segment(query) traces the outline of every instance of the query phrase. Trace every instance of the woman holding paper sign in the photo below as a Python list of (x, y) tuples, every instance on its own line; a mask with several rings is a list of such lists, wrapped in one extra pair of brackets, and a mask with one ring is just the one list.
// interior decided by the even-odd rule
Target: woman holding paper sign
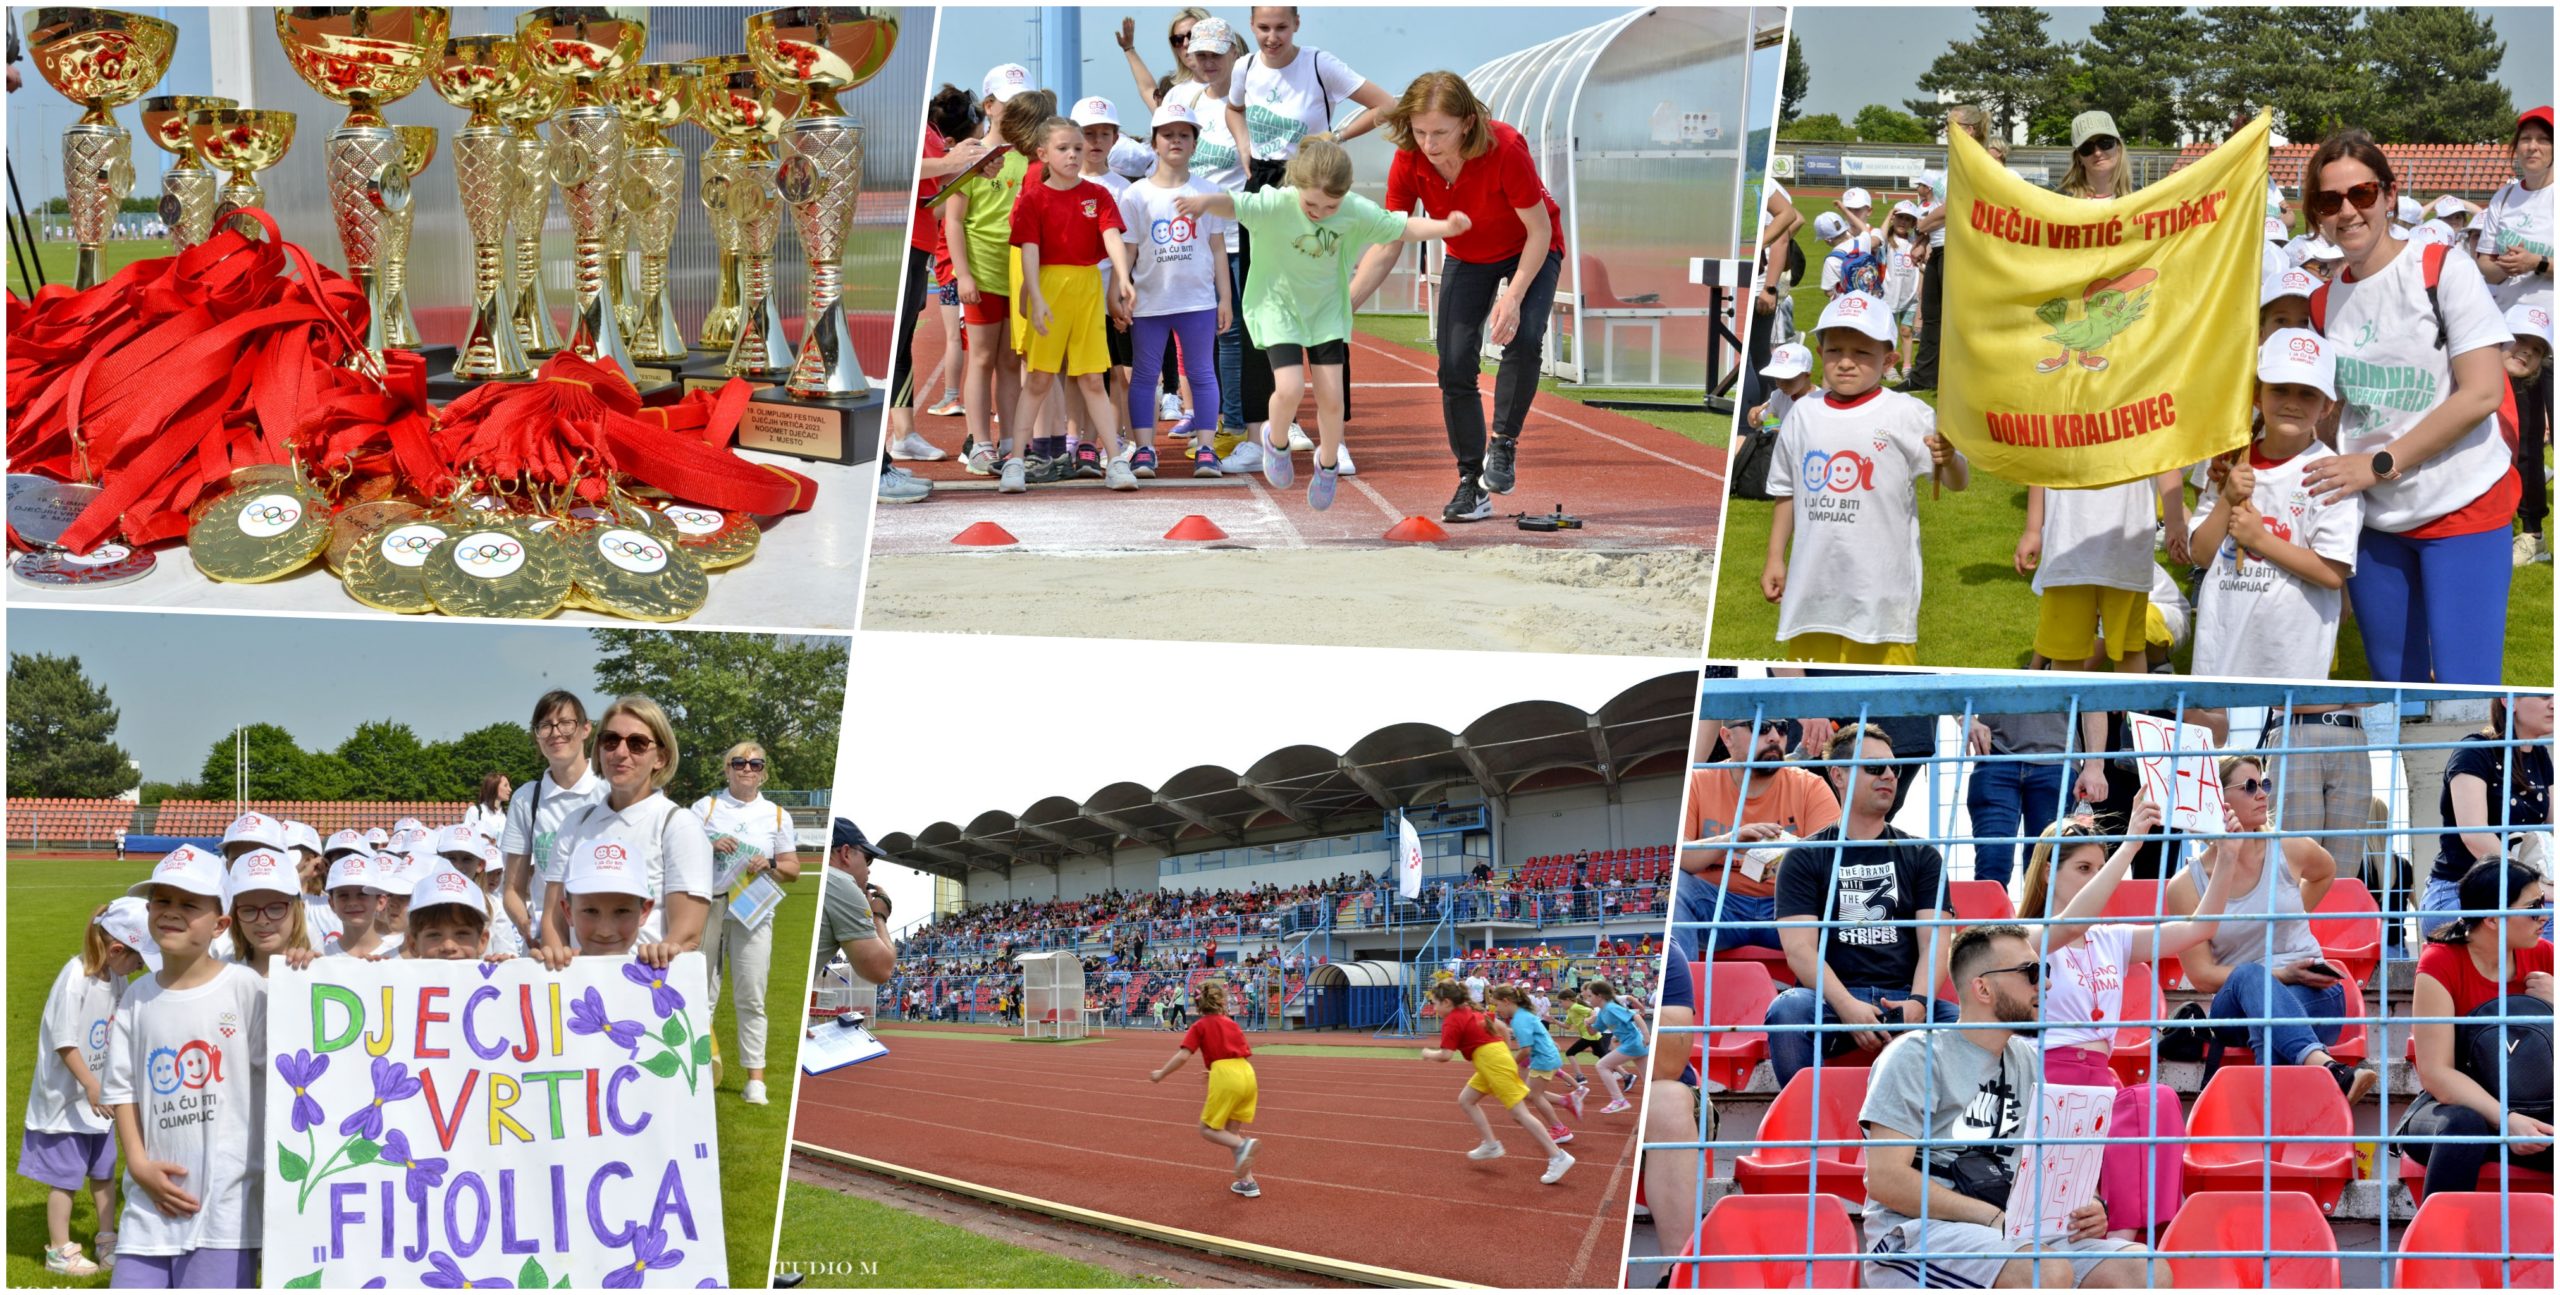
[[(661, 790), (673, 776), (680, 754), (672, 724), (655, 701), (637, 695), (619, 698), (599, 720), (593, 750), (607, 793), (562, 823), (554, 849), (553, 873), (566, 878), (584, 856), (625, 865), (636, 860), (656, 903), (642, 927), (633, 957), (649, 966), (665, 967), (680, 953), (700, 949), (710, 909), (714, 871), (711, 841), (700, 816), (668, 799)], [(553, 946), (559, 956), (568, 954), (565, 930)]]
[[(726, 788), (693, 807), (705, 822), (722, 875), (735, 874), (726, 888), (715, 887), (725, 904), (769, 874), (774, 885), (795, 882), (800, 870), (796, 836), (787, 812), (760, 796), (769, 765), (766, 750), (751, 740), (732, 746), (725, 759)], [(709, 1001), (715, 1004), (720, 996), (724, 958), (736, 998), (738, 1044), (747, 1075), (741, 1098), (748, 1104), (766, 1104), (765, 1049), (768, 1021), (764, 998), (771, 964), (774, 925), (770, 912), (752, 928), (726, 912), (719, 919), (709, 965)]]

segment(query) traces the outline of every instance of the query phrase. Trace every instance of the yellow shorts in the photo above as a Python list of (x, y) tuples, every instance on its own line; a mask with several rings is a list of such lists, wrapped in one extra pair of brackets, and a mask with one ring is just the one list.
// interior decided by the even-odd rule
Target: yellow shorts
[(1496, 1098), (1505, 1108), (1515, 1106), (1528, 1096), (1529, 1090), (1520, 1077), (1517, 1065), (1507, 1049), (1496, 1043), (1479, 1046), (1471, 1060), (1475, 1073), (1468, 1083), (1467, 1088)]
[(1816, 632), (1800, 634), (1782, 642), (1784, 659), (1791, 661), (1852, 665), (1888, 665), (1917, 666), (1916, 643), (1871, 644), (1848, 639), (1840, 635)]
[(1212, 1063), (1209, 1069), (1207, 1094), (1199, 1122), (1208, 1128), (1223, 1129), (1230, 1122), (1250, 1123), (1255, 1118), (1258, 1093), (1257, 1079), (1249, 1061), (1242, 1058), (1228, 1058)]
[(2050, 660), (2064, 664), (2086, 660), (2102, 648), (2109, 659), (2120, 660), (2143, 646), (2149, 602), (2145, 592), (2092, 586), (2065, 586), (2049, 589), (2040, 599), (2034, 650)]
[(1560, 1072), (1560, 1068), (1552, 1068), (1550, 1069), (1534, 1069), (1528, 1072), (1528, 1080), (1536, 1082), (1545, 1082), (1552, 1081)]
[(2157, 605), (2149, 604), (2146, 598), (2145, 631), (2145, 645), (2151, 650), (2155, 662), (2166, 659), (2174, 649), (2173, 639), (2164, 616)]
[(1040, 275), (1040, 290), (1052, 315), (1045, 335), (1030, 331), (1026, 320), (1021, 348), (1027, 371), (1055, 373), (1071, 376), (1105, 373), (1111, 366), (1100, 268), (1091, 266), (1043, 266)]
[(1024, 269), (1020, 248), (1016, 246), (1008, 246), (1008, 338), (1012, 349), (1018, 354), (1024, 351), (1029, 336), (1022, 305), (1024, 277)]

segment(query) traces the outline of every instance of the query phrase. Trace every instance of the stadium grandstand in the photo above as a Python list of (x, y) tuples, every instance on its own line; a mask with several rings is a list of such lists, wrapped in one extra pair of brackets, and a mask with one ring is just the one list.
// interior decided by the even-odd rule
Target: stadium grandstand
[[(1708, 956), (1672, 959), (1701, 1023), (1663, 1026), (1663, 1046), (1688, 1050), (1700, 1102), (1652, 1102), (1626, 1284), (1726, 1288), (2015, 1284), (2003, 1264), (2052, 1284), (2202, 1287), (2551, 1289), (2550, 694), (2138, 679), (1905, 675), (1706, 681), (1691, 779), (1740, 781), (1728, 804), (1752, 805), (1751, 779), (1824, 777), (1852, 804), (1894, 768), (1904, 797), (1886, 820), (1938, 860), (1915, 871), (1935, 893), (1878, 899), (1853, 853), (1889, 849), (1870, 825), (1783, 848), (1772, 917), (1737, 916), (1733, 874), (1751, 809), (1689, 829), (1673, 937)], [(2111, 854), (2130, 839), (2125, 812), (2082, 797), (2101, 773), (2129, 803), (2165, 788), (2172, 819), (2157, 860), (2070, 911), (2133, 930), (2121, 967), (2091, 953), (2105, 927), (2062, 927), (2051, 899), (2024, 913), (2033, 833), (2008, 818), (1978, 829), (1997, 770), (2058, 769), (2043, 811)], [(2020, 923), (2028, 938), (1974, 941), (2042, 958), (2013, 968), (1977, 957), (1964, 1016), (1861, 1014), (1853, 1021), (1781, 1006), (1807, 970), (1839, 981), (1845, 948), (1910, 934), (1941, 970), (1959, 931), (1985, 923)], [(2190, 912), (2164, 878), (2208, 855), (2258, 879), (2184, 959), (2150, 954)], [(2015, 1261), (2072, 1231), (2064, 1216), (2103, 1195), (2105, 1234), (2135, 1245), (2092, 1271)], [(2049, 1072), (2057, 1049), (2096, 1055), (2095, 1100), (2042, 1074), (2015, 1106), (2005, 1057), (1985, 1037), (2036, 1048)], [(2455, 957), (2488, 957), (2525, 986), (2522, 996), (2481, 975), (2482, 1002), (2419, 1010)], [(1975, 725), (2059, 715), (2060, 755), (2016, 753)], [(1874, 1133), (1881, 1112), (1913, 1110), (1925, 1083), (1942, 1084), (1935, 1126)], [(2478, 905), (2429, 878), (2444, 866), (2511, 893)], [(2427, 1164), (2460, 1152), (2487, 1160), (2474, 1183), (2465, 1158), (2429, 1192)], [(2467, 1106), (2478, 1136), (2410, 1117)], [(1735, 944), (1751, 928), (1775, 928), (1789, 952)], [(2054, 1031), (2093, 1023), (2102, 1043), (2072, 1050)], [(2503, 1166), (2485, 1106), (2504, 1115), (2513, 1163)], [(1979, 1088), (1933, 1067), (1999, 1065)], [(2073, 974), (2087, 964), (2122, 970), (2120, 987)], [(1883, 1057), (1844, 1034), (1891, 1034)], [(2254, 1011), (2230, 992), (2245, 981), (2265, 994)], [(2010, 881), (1979, 878), (2015, 849)], [(2142, 733), (2199, 744), (2177, 757)], [(1782, 1081), (1773, 1050), (1807, 1062)], [(2069, 1018), (2065, 1004), (2121, 1009)]]

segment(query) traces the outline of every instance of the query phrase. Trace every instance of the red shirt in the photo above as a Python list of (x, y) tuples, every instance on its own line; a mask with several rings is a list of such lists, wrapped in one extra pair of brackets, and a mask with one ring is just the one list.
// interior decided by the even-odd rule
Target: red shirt
[(1453, 1050), (1471, 1060), (1477, 1048), (1495, 1044), (1497, 1040), (1486, 1025), (1486, 1014), (1470, 1006), (1461, 1006), (1452, 1010), (1444, 1020), (1440, 1046), (1445, 1050)]
[(1012, 213), (1010, 241), (1015, 246), (1037, 246), (1041, 266), (1092, 266), (1107, 260), (1102, 231), (1125, 229), (1116, 200), (1106, 188), (1086, 180), (1062, 191), (1041, 180), (1027, 179)]
[[(923, 204), (937, 194), (945, 181), (938, 179), (920, 179), (916, 200), (918, 205), (910, 236), (911, 248), (941, 254), (944, 234), (940, 209), (926, 210)], [(948, 151), (947, 141), (934, 129), (928, 125), (925, 130), (921, 156), (928, 160), (945, 156)]]
[(1180, 1045), (1183, 1050), (1199, 1053), (1207, 1065), (1233, 1058), (1250, 1058), (1252, 1050), (1239, 1026), (1230, 1018), (1222, 1014), (1201, 1015), (1189, 1028)]
[(2431, 943), (2422, 950), (2418, 965), (2418, 974), (2435, 978), (2452, 995), (2455, 1015), (2465, 1014), (2498, 997), (2524, 994), (2526, 974), (2537, 971), (2548, 973), (2554, 969), (2553, 943), (2542, 939), (2531, 949), (2513, 953), (2510, 968), (2514, 976), (2503, 989), (2478, 970), (2465, 946)]
[(1516, 211), (1543, 204), (1551, 226), (1551, 250), (1561, 253), (1565, 246), (1558, 205), (1542, 183), (1522, 133), (1504, 121), (1489, 121), (1494, 144), (1484, 155), (1463, 161), (1455, 182), (1443, 180), (1436, 166), (1415, 149), (1397, 149), (1390, 166), (1385, 207), (1392, 212), (1409, 212), (1418, 200), (1429, 217), (1441, 220), (1462, 209), (1469, 215), (1473, 226), (1464, 234), (1444, 240), (1446, 253), (1457, 260), (1478, 264), (1495, 263), (1520, 255), (1528, 234)]

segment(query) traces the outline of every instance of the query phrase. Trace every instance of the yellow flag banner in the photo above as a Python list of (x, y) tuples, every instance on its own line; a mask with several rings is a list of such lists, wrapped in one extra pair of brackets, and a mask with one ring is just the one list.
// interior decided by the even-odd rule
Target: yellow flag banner
[(2264, 251), (2262, 200), (2268, 177), (2270, 118), (2262, 115), (2200, 161), (2132, 195), (2106, 201), (2074, 198), (2033, 186), (2010, 172), (1964, 132), (1951, 132), (1938, 429), (1977, 466), (2017, 483), (2057, 487), (2106, 486), (2190, 465), (2246, 444), (2255, 367), (2255, 322)]

